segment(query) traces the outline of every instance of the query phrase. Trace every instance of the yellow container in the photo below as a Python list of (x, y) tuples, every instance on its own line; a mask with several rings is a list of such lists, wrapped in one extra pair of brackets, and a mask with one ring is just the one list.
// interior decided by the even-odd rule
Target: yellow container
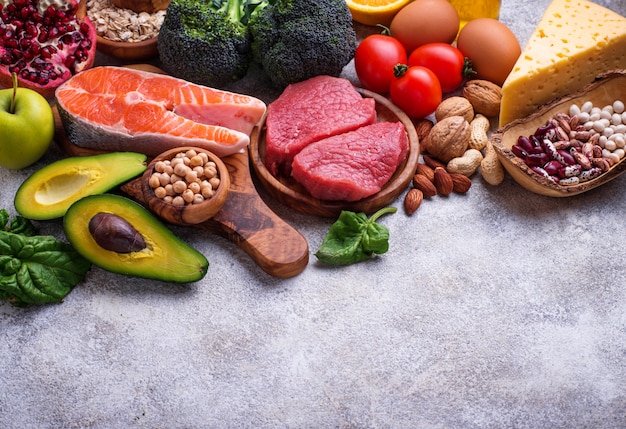
[(470, 20), (478, 18), (489, 18), (498, 19), (500, 10), (501, 0), (448, 0), (456, 9), (459, 14), (461, 22), (461, 28)]

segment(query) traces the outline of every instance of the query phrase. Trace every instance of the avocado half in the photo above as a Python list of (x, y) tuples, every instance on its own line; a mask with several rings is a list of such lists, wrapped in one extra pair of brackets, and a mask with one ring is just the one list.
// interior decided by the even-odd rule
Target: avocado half
[[(203, 278), (207, 272), (209, 263), (204, 255), (181, 240), (144, 207), (134, 201), (122, 196), (110, 194), (99, 194), (85, 197), (72, 204), (64, 216), (63, 223), (66, 236), (75, 249), (86, 259), (103, 269), (115, 273), (177, 283), (187, 283), (197, 281)], [(103, 215), (110, 220), (112, 224), (125, 225), (127, 229), (110, 227), (94, 233), (93, 219), (102, 219)], [(116, 235), (120, 235), (120, 230), (129, 244), (127, 251), (108, 250), (116, 246), (109, 245), (116, 241)]]
[(71, 204), (88, 195), (103, 193), (143, 173), (147, 167), (146, 155), (132, 152), (114, 152), (103, 154), (80, 157), (71, 157), (62, 159), (45, 166), (34, 173), (22, 183), (17, 192), (14, 201), (15, 207), (19, 214), (27, 218), (37, 220), (48, 220), (62, 217)]

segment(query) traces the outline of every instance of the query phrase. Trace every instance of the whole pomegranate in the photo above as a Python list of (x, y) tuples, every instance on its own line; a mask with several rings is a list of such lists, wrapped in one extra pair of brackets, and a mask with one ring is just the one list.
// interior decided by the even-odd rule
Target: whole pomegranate
[(19, 86), (33, 89), (47, 98), (53, 97), (56, 88), (75, 74), (92, 66), (95, 59), (96, 49), (96, 27), (87, 16), (79, 19), (76, 15), (78, 4), (76, 0), (0, 0), (0, 87), (11, 87), (11, 73), (17, 73)]

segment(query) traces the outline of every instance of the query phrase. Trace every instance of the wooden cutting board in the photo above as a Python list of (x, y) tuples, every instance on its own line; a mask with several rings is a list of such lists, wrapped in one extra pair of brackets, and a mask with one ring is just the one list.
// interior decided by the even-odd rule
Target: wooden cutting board
[[(191, 226), (226, 238), (245, 251), (263, 271), (270, 275), (281, 278), (288, 278), (298, 275), (306, 268), (309, 258), (309, 248), (307, 240), (302, 234), (279, 217), (267, 206), (258, 193), (252, 179), (249, 161), (249, 152), (247, 151), (222, 158), (229, 170), (231, 181), (231, 186), (228, 198), (224, 206), (214, 217), (203, 223)], [(68, 139), (55, 107), (56, 134), (55, 140), (62, 150), (70, 156), (84, 156), (102, 152), (75, 145)], [(138, 178), (122, 186), (121, 190), (140, 203), (145, 203)], [(153, 71), (148, 65), (145, 69)]]

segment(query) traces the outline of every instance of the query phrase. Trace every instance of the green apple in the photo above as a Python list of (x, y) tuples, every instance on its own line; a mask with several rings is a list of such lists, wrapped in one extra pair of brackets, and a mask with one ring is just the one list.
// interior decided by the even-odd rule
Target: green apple
[(53, 111), (49, 103), (42, 95), (31, 89), (17, 87), (17, 78), (13, 77), (13, 88), (0, 90), (0, 166), (12, 169), (20, 169), (32, 165), (42, 157), (49, 147), (54, 136), (55, 127)]

